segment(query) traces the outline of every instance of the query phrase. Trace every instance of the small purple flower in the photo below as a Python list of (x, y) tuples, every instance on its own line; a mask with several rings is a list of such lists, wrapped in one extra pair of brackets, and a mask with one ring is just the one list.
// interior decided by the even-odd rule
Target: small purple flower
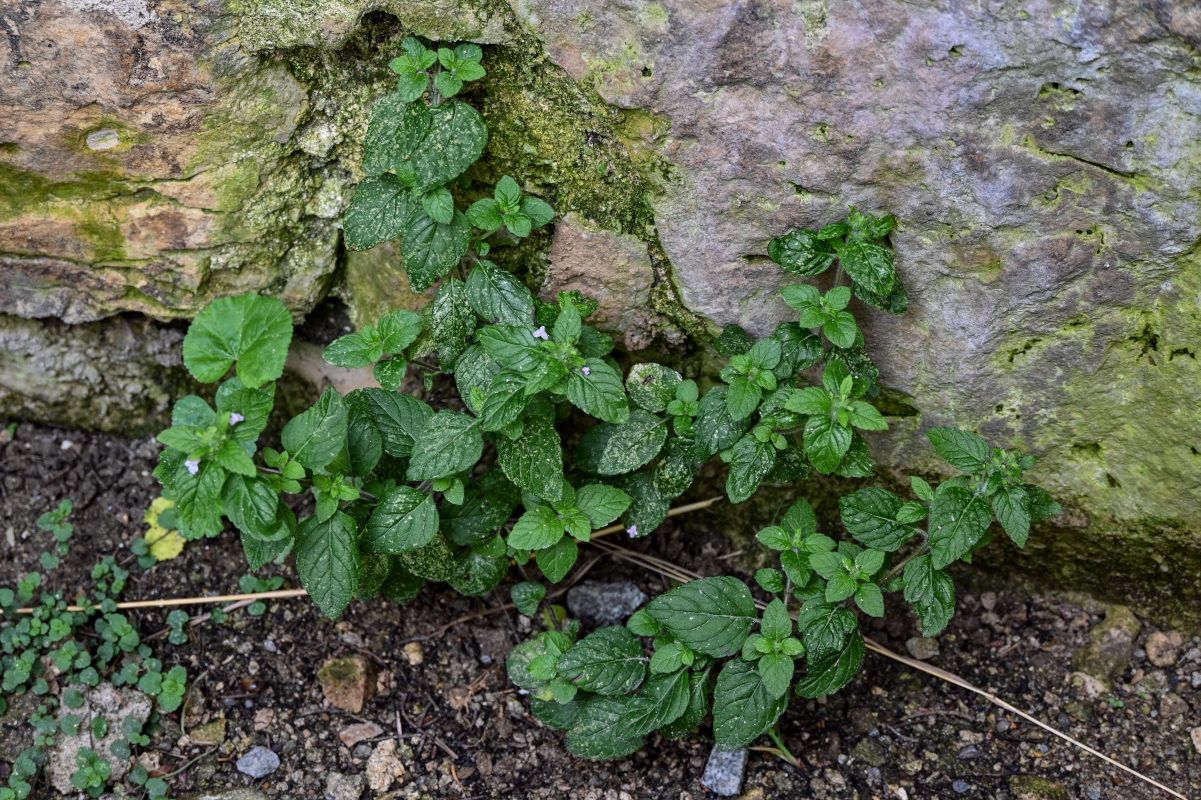
[(232, 412), (230, 416), (230, 424), (231, 426), (244, 421), (245, 417), (241, 414), (236, 412)]
[(190, 459), (185, 461), (185, 466), (191, 475), (198, 475), (199, 470), (200, 459)]
[(582, 374), (586, 376), (590, 375), (591, 371), (589, 367), (586, 366), (582, 368)]
[(540, 326), (537, 330), (532, 333), (535, 338), (539, 338), (545, 341), (549, 341), (549, 335), (546, 330), (546, 326)]
[(633, 538), (637, 537), (639, 535), (638, 530), (636, 525), (632, 525), (627, 531), (630, 537)]

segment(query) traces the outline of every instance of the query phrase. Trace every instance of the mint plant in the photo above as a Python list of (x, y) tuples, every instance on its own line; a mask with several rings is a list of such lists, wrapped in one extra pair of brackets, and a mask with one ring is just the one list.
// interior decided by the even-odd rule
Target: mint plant
[[(745, 502), (765, 483), (790, 483), (820, 474), (863, 479), (874, 473), (864, 433), (888, 428), (876, 406), (880, 378), (849, 305), (852, 298), (897, 314), (909, 303), (886, 239), (896, 220), (851, 210), (845, 221), (772, 239), (768, 253), (786, 272), (812, 277), (838, 265), (830, 290), (795, 284), (781, 292), (798, 315), (757, 342), (733, 325), (716, 340), (730, 359), (708, 390), (664, 363), (638, 363), (622, 374), (610, 338), (586, 323), (598, 304), (572, 291), (546, 303), (486, 255), (552, 221), (553, 209), (506, 175), (484, 196), (462, 176), (486, 147), (487, 129), (477, 111), (452, 97), (485, 73), (474, 44), (433, 51), (411, 37), (392, 63), (399, 87), (376, 104), (365, 140), (362, 180), (343, 219), (347, 245), (364, 249), (399, 236), (404, 267), (415, 290), (438, 289), (424, 312), (394, 311), (328, 345), (324, 358), (339, 367), (371, 368), (379, 385), (341, 395), (331, 389), (283, 426), (278, 441), (263, 439), (292, 335), (289, 311), (278, 300), (249, 294), (216, 301), (197, 316), (184, 339), (184, 364), (198, 381), (217, 383), (213, 403), (192, 395), (177, 401), (156, 474), (186, 539), (219, 535), (226, 519), (239, 531), (251, 569), (293, 554), (300, 580), (325, 614), (336, 618), (355, 598), (413, 599), (425, 581), (443, 581), (467, 596), (489, 594), (517, 563), (525, 578), (510, 594), (521, 613), (536, 614), (547, 588), (529, 577), (535, 567), (550, 584), (564, 580), (594, 532), (619, 518), (632, 537), (650, 535), (707, 462), (717, 457), (729, 465), (725, 489), (730, 502)], [(1031, 524), (1059, 510), (1045, 491), (1023, 480), (1033, 458), (993, 447), (973, 433), (941, 428), (929, 432), (934, 448), (965, 475), (932, 486), (915, 477), (912, 500), (875, 486), (857, 490), (840, 500), (841, 529), (822, 533), (809, 502), (801, 500), (757, 538), (779, 561), (756, 574), (763, 614), (748, 584), (731, 575), (697, 580), (658, 596), (628, 622), (580, 637), (578, 625), (545, 613), (546, 630), (515, 648), (507, 663), (511, 680), (530, 693), (533, 712), (550, 726), (567, 729), (571, 752), (588, 757), (618, 757), (635, 751), (652, 731), (682, 737), (712, 713), (716, 741), (724, 747), (744, 746), (772, 728), (794, 694), (815, 698), (842, 688), (860, 668), (865, 650), (857, 615), (882, 616), (893, 593), (913, 607), (929, 636), (945, 627), (955, 605), (948, 565), (985, 545), (994, 517), (1015, 543), (1024, 544)], [(403, 387), (451, 389), (459, 395), (437, 409)]]

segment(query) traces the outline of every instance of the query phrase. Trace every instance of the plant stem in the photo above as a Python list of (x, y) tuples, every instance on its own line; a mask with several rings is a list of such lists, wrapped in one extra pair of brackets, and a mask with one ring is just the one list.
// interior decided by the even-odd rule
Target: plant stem
[(929, 535), (922, 531), (923, 542), (891, 569), (881, 580), (877, 581), (877, 585), (884, 586), (894, 577), (901, 572), (912, 559), (928, 551)]
[(767, 732), (769, 736), (776, 745), (780, 752), (780, 757), (790, 764), (799, 767), (799, 761), (791, 752), (784, 743), (778, 732), (777, 725), (773, 725)]

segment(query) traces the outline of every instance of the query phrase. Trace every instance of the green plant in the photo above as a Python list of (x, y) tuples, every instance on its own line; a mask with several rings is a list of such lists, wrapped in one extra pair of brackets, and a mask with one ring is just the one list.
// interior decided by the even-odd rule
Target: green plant
[[(129, 618), (118, 612), (116, 604), (130, 574), (109, 556), (93, 566), (94, 593), (76, 598), (84, 607), (99, 606), (96, 610), (70, 611), (62, 593), (47, 591), (42, 573), (30, 573), (20, 580), (16, 588), (0, 588), (0, 714), (6, 710), (12, 697), (29, 692), (38, 702), (28, 721), (35, 731), (34, 745), (17, 756), (6, 785), (0, 788), (0, 800), (15, 800), (31, 796), (36, 778), (46, 758), (46, 751), (60, 735), (86, 735), (98, 740), (109, 734), (104, 717), (87, 715), (87, 693), (106, 680), (116, 687), (152, 681), (162, 667)], [(111, 765), (90, 748), (83, 748), (71, 780), (75, 787), (97, 797), (111, 786)], [(64, 554), (74, 527), (67, 521), (73, 507), (68, 498), (56, 510), (41, 515), (36, 524), (56, 537), (58, 555)], [(176, 665), (168, 673), (169, 680), (160, 680), (156, 713), (169, 713), (180, 706), (186, 674), (184, 668)], [(130, 717), (123, 722), (120, 737), (110, 743), (115, 756), (129, 758), (133, 747), (150, 744), (139, 721)], [(49, 560), (44, 552), (42, 562), (49, 571), (58, 567), (58, 559)], [(18, 613), (19, 607), (31, 607), (32, 613)]]
[[(619, 518), (632, 536), (646, 536), (663, 522), (672, 501), (688, 490), (702, 465), (717, 456), (729, 464), (725, 492), (735, 504), (750, 498), (763, 482), (790, 483), (819, 473), (861, 479), (874, 472), (863, 431), (884, 430), (888, 422), (870, 402), (879, 395), (878, 373), (848, 303), (853, 299), (898, 314), (909, 304), (886, 239), (896, 220), (851, 210), (845, 221), (772, 239), (768, 253), (785, 271), (811, 277), (838, 265), (832, 289), (786, 286), (783, 296), (799, 315), (759, 341), (732, 327), (717, 339), (730, 361), (709, 391), (665, 364), (637, 363), (623, 380), (610, 338), (584, 323), (597, 306), (573, 291), (548, 304), (535, 298), (514, 275), (485, 258), (494, 247), (515, 242), (552, 218), (553, 211), (507, 175), (483, 198), (462, 176), (488, 141), (482, 118), (466, 103), (445, 101), (483, 71), (473, 45), (432, 52), (411, 38), (393, 64), (400, 88), (377, 103), (365, 141), (363, 179), (344, 218), (347, 244), (366, 248), (400, 235), (405, 269), (417, 291), (442, 283), (425, 315), (396, 310), (329, 345), (324, 357), (338, 367), (371, 367), (381, 388), (358, 389), (343, 397), (331, 389), (282, 428), (279, 449), (260, 447), (291, 338), (291, 316), (278, 300), (252, 295), (219, 299), (197, 316), (184, 339), (184, 365), (201, 382), (218, 382), (214, 406), (194, 395), (178, 400), (157, 471), (184, 537), (216, 536), (226, 516), (239, 531), (252, 569), (294, 551), (300, 579), (325, 614), (336, 618), (354, 598), (412, 599), (426, 580), (445, 581), (466, 595), (484, 595), (502, 582), (512, 563), (535, 566), (552, 583), (563, 580), (593, 532)], [(900, 592), (933, 636), (953, 614), (954, 589), (946, 567), (984, 545), (994, 516), (1017, 545), (1024, 545), (1030, 524), (1059, 510), (1046, 493), (1022, 478), (1034, 458), (996, 448), (965, 430), (934, 428), (929, 436), (938, 453), (966, 474), (932, 486), (914, 477), (912, 501), (879, 487), (863, 488), (840, 499), (842, 526), (854, 542), (824, 535), (808, 502), (800, 500), (758, 539), (780, 559), (755, 577), (770, 598), (760, 616), (750, 586), (730, 576), (693, 581), (656, 598), (625, 627), (607, 627), (577, 640), (578, 626), (546, 613), (546, 630), (515, 648), (508, 661), (509, 677), (532, 695), (533, 712), (547, 724), (567, 729), (571, 752), (594, 758), (632, 753), (652, 730), (683, 736), (713, 710), (715, 738), (725, 747), (743, 746), (771, 729), (793, 693), (818, 698), (845, 685), (861, 666), (864, 644), (855, 611), (881, 617), (886, 594)], [(425, 387), (445, 394), (452, 379), (459, 399), (437, 409), (402, 391), (410, 363), (419, 365)], [(529, 579), (511, 589), (519, 611), (534, 614), (547, 590)], [(312, 493), (314, 512), (301, 520), (283, 496)], [(650, 657), (638, 637), (652, 638)], [(477, 197), (464, 213), (455, 204)]]

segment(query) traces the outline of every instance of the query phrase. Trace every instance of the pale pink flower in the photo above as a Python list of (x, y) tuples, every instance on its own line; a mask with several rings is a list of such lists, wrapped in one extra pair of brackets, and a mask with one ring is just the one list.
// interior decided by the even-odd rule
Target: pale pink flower
[(548, 341), (550, 337), (546, 330), (546, 326), (540, 326), (537, 330), (533, 332), (533, 337)]

